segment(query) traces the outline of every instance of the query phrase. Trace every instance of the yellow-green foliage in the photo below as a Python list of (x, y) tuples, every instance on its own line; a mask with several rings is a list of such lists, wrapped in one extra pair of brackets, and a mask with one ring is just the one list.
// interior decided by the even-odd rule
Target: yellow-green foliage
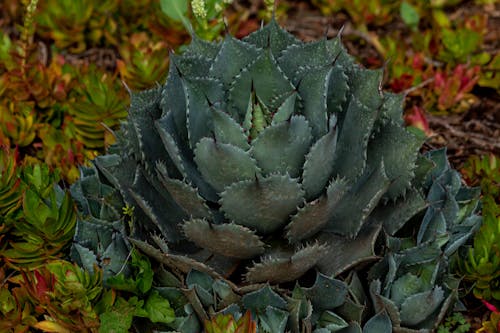
[(500, 300), (500, 160), (497, 156), (491, 155), (480, 157), (474, 156), (467, 161), (462, 172), (469, 182), (475, 185), (480, 185), (483, 193), (483, 224), (481, 228), (474, 237), (474, 242), (473, 247), (469, 249), (468, 255), (459, 262), (461, 270), (465, 275), (465, 279), (473, 283), (474, 289), (473, 288), (474, 295), (478, 298), (488, 300), (493, 299)]
[(15, 159), (16, 153), (3, 148), (0, 152), (0, 179), (2, 179), (0, 191), (1, 195), (0, 209), (2, 213), (0, 217), (0, 259), (5, 265), (18, 269), (22, 267), (27, 268), (35, 268), (49, 259), (64, 257), (64, 250), (73, 237), (76, 223), (76, 216), (73, 202), (69, 195), (57, 186), (59, 178), (59, 173), (50, 171), (48, 167), (40, 164), (20, 166)]
[(102, 291), (102, 277), (99, 270), (92, 275), (84, 271), (76, 265), (62, 260), (54, 260), (35, 270), (6, 275), (6, 271), (0, 267), (0, 279), (3, 283), (0, 287), (0, 317), (0, 332), (25, 332), (37, 330), (48, 332), (97, 332), (100, 325), (98, 315), (94, 307)]

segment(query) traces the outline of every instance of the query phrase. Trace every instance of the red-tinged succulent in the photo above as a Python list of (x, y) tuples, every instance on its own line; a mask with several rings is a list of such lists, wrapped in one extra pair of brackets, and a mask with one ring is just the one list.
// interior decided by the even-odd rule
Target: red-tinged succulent
[(468, 109), (470, 105), (478, 99), (469, 92), (471, 91), (479, 79), (479, 66), (476, 66), (469, 68), (465, 65), (460, 64), (450, 73), (445, 73), (439, 70), (434, 77), (434, 89), (438, 97), (437, 104), (437, 109), (440, 111), (447, 111), (452, 110), (456, 112), (460, 112)]
[(38, 33), (44, 37), (52, 39), (58, 49), (65, 49), (75, 53), (80, 53), (90, 46), (102, 45), (107, 42), (114, 45), (117, 44), (115, 33), (118, 28), (112, 14), (117, 11), (118, 0), (106, 0), (102, 1), (90, 0), (48, 0), (40, 3), (40, 7), (37, 19), (37, 23), (39, 28)]
[(433, 133), (429, 126), (428, 120), (425, 116), (425, 112), (421, 107), (414, 105), (410, 112), (406, 113), (404, 118), (407, 125), (415, 127), (419, 129), (425, 133), (427, 137), (428, 136), (432, 135)]
[(122, 60), (118, 60), (117, 65), (121, 77), (132, 90), (143, 90), (148, 88), (152, 88), (155, 84), (163, 83), (166, 77), (168, 69), (168, 62), (164, 61), (168, 58), (168, 48), (166, 43), (162, 41), (156, 41), (151, 39), (145, 32), (132, 34), (129, 39), (129, 43), (124, 43), (119, 49)]
[(0, 288), (0, 313), (3, 318), (0, 322), (0, 332), (27, 332), (36, 329), (48, 332), (97, 332), (100, 323), (94, 305), (102, 292), (102, 273), (97, 269), (92, 276), (73, 264), (62, 260), (57, 260), (50, 262), (38, 269), (31, 271), (26, 271), (6, 277), (4, 269), (0, 269), (0, 277), (4, 283)]
[(232, 314), (219, 314), (215, 316), (210, 320), (205, 320), (205, 332), (208, 333), (257, 333), (256, 323), (252, 318), (250, 311), (247, 311), (246, 313), (237, 320), (236, 320)]

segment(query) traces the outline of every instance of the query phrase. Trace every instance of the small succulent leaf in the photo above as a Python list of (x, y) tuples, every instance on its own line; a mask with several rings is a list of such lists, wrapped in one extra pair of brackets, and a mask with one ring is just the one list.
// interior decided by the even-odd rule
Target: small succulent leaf
[(177, 204), (183, 209), (187, 216), (190, 216), (196, 218), (211, 218), (211, 214), (210, 209), (206, 206), (204, 201), (198, 193), (198, 191), (183, 181), (175, 179), (169, 178), (166, 173), (166, 169), (162, 163), (158, 163), (156, 168), (159, 181), (169, 193)]
[(349, 188), (346, 182), (340, 178), (331, 182), (327, 189), (326, 197), (323, 196), (316, 200), (311, 202), (307, 202), (302, 208), (299, 208), (297, 213), (291, 217), (291, 221), (286, 227), (286, 236), (291, 243), (294, 243), (312, 236), (321, 230), (331, 219), (334, 214), (336, 206), (343, 198), (346, 194)]
[[(165, 87), (162, 91), (160, 106), (162, 110), (162, 118), (169, 114), (171, 118), (172, 127), (176, 128), (176, 136), (184, 141), (187, 141), (188, 136), (186, 124), (186, 105), (187, 101), (184, 88), (183, 80), (180, 72), (175, 65), (175, 58), (172, 58), (172, 63), (170, 66), (168, 75)], [(174, 156), (170, 155), (170, 156), (174, 161)]]
[(385, 173), (383, 160), (377, 169), (364, 175), (341, 200), (336, 207), (332, 217), (324, 230), (329, 232), (333, 232), (353, 238), (357, 235), (359, 231), (390, 185), (390, 182)]
[(219, 52), (214, 60), (210, 69), (210, 76), (219, 78), (226, 88), (233, 82), (235, 77), (240, 74), (242, 69), (246, 67), (257, 59), (262, 52), (257, 49), (254, 45), (238, 40), (227, 34), (221, 45)]
[(243, 259), (252, 258), (264, 253), (265, 245), (255, 233), (246, 227), (234, 224), (222, 224), (218, 225), (199, 219), (194, 219), (184, 223), (183, 228), (186, 237), (200, 247), (207, 249), (215, 253), (230, 257)]
[(405, 300), (412, 295), (425, 291), (426, 285), (427, 285), (422, 279), (415, 275), (410, 273), (407, 273), (394, 281), (391, 287), (391, 299), (399, 308)]
[(213, 59), (216, 57), (220, 50), (221, 44), (217, 42), (212, 42), (204, 40), (200, 38), (194, 33), (191, 37), (191, 43), (186, 46), (184, 53), (186, 55), (192, 56), (205, 57), (209, 59), (213, 62)]
[(311, 200), (319, 196), (332, 176), (333, 168), (333, 163), (335, 155), (337, 140), (337, 131), (335, 126), (329, 130), (330, 131), (314, 143), (311, 147), (305, 158), (305, 162), (303, 168), (302, 185), (306, 193), (306, 199)]
[(403, 325), (413, 326), (417, 325), (423, 321), (436, 310), (440, 306), (444, 299), (444, 290), (440, 287), (435, 287), (434, 289), (413, 295), (409, 297), (402, 303), (400, 312), (401, 316), (401, 321)]
[(303, 200), (303, 191), (297, 181), (286, 175), (280, 175), (275, 174), (262, 178), (258, 177), (254, 180), (242, 181), (235, 183), (222, 192), (220, 201), (221, 209), (225, 214), (228, 219), (232, 220), (236, 223), (256, 230), (261, 233), (270, 233), (285, 225), (289, 217)]
[(114, 276), (121, 271), (125, 274), (129, 272), (129, 268), (127, 264), (126, 266), (127, 259), (130, 253), (130, 246), (121, 236), (117, 236), (109, 246), (105, 249), (100, 258), (103, 269), (103, 280), (105, 281), (112, 276)]
[(310, 319), (313, 310), (310, 301), (306, 300), (305, 295), (296, 295), (298, 293), (302, 294), (300, 287), (296, 286), (293, 292), (295, 295), (291, 295), (294, 297), (287, 297), (288, 308), (290, 319), (290, 324), (293, 332), (300, 332), (301, 324)]
[(252, 44), (259, 48), (263, 49), (269, 47), (271, 48), (272, 53), (275, 58), (278, 58), (285, 49), (291, 45), (297, 44), (301, 44), (303, 43), (294, 36), (279, 26), (275, 19), (272, 19), (267, 25), (252, 33), (243, 39), (246, 42)]
[(303, 76), (297, 88), (301, 99), (302, 113), (306, 118), (312, 129), (313, 138), (316, 140), (325, 135), (328, 131), (327, 104), (327, 93), (329, 81), (333, 71), (333, 67), (329, 66), (308, 70)]
[(235, 304), (240, 302), (241, 296), (235, 293), (231, 287), (228, 283), (222, 280), (218, 279), (213, 283), (212, 288), (215, 293), (220, 299), (218, 304), (219, 308), (222, 307), (228, 307)]
[(289, 120), (292, 116), (296, 108), (297, 92), (294, 91), (288, 96), (278, 108), (272, 119), (271, 125), (275, 125), (282, 122)]
[(388, 315), (385, 311), (382, 311), (367, 321), (363, 328), (363, 333), (392, 333), (392, 324), (390, 319)]
[(259, 328), (263, 330), (263, 332), (268, 332), (285, 333), (285, 331), (289, 315), (288, 312), (281, 309), (270, 306), (265, 308), (265, 312), (258, 315), (258, 323)]
[(403, 115), (404, 107), (403, 109), (404, 98), (404, 94), (397, 94), (389, 92), (383, 92), (383, 102), (380, 113), (379, 118), (377, 119), (375, 127), (377, 128), (381, 128), (381, 126), (385, 126), (389, 121), (400, 126), (403, 125)]
[(223, 191), (231, 184), (244, 180), (254, 179), (259, 172), (256, 162), (248, 153), (239, 148), (232, 145), (218, 142), (210, 138), (203, 138), (196, 146), (194, 153), (195, 155), (194, 159), (199, 169), (205, 180), (219, 192)]
[(177, 135), (172, 113), (168, 113), (167, 115), (156, 122), (156, 126), (160, 135), (163, 144), (173, 162), (181, 174), (197, 188), (202, 197), (209, 201), (216, 202), (218, 197), (214, 189), (204, 180), (195, 163), (193, 160), (192, 152), (184, 141), (184, 144)]
[(465, 244), (478, 230), (481, 224), (482, 220), (480, 216), (474, 215), (468, 217), (464, 224), (468, 226), (463, 230), (457, 231), (452, 233), (448, 242), (445, 248), (444, 252), (446, 256), (450, 257), (457, 251), (459, 247)]
[(242, 297), (242, 303), (245, 308), (257, 313), (264, 313), (268, 306), (284, 310), (287, 308), (287, 302), (268, 285), (262, 288), (252, 292), (248, 293)]
[(326, 41), (326, 48), (329, 53), (332, 60), (335, 60), (335, 64), (336, 64), (346, 69), (349, 73), (353, 70), (353, 67), (357, 66), (355, 58), (348, 53), (341, 40), (341, 36), (340, 34), (333, 38)]
[(317, 326), (318, 327), (322, 327), (326, 328), (331, 332), (336, 332), (340, 330), (349, 326), (349, 325), (343, 318), (331, 311), (324, 311), (321, 315), (318, 321)]
[(385, 232), (392, 236), (399, 230), (413, 217), (424, 210), (428, 205), (418, 190), (412, 188), (405, 194), (404, 198), (400, 198), (394, 202), (389, 202), (384, 205), (378, 205), (371, 215), (372, 218), (382, 223)]
[(362, 330), (360, 326), (357, 322), (351, 322), (348, 327), (345, 328), (338, 331), (337, 333), (362, 333)]
[(436, 211), (433, 207), (429, 207), (429, 208), (426, 212), (417, 236), (417, 244), (421, 244), (426, 242), (435, 240), (439, 235), (443, 235), (447, 230), (446, 225), (446, 221), (444, 215), (442, 211)]
[[(165, 238), (170, 241), (175, 243), (182, 238), (178, 225), (181, 221), (187, 217), (183, 211), (175, 202), (168, 192), (163, 191), (159, 188), (156, 188), (159, 184), (151, 182), (146, 176), (145, 171), (138, 169), (133, 186), (128, 192), (138, 206), (141, 207), (141, 211), (145, 213), (151, 222), (159, 228)], [(140, 190), (148, 187), (149, 191), (142, 191)]]
[(448, 160), (446, 156), (446, 148), (441, 148), (443, 149), (432, 150), (423, 155), (433, 162), (434, 166), (428, 174), (426, 184), (425, 182), (425, 187), (429, 188), (433, 181), (446, 171), (450, 169), (450, 165)]
[(431, 171), (435, 166), (435, 163), (431, 160), (422, 155), (418, 155), (417, 159), (416, 160), (416, 166), (414, 172), (415, 176), (413, 180), (412, 181), (412, 185), (416, 187), (417, 188), (422, 188), (426, 182), (428, 178), (428, 176)]
[(214, 109), (212, 109), (212, 115), (214, 130), (214, 135), (217, 142), (226, 143), (240, 148), (247, 151), (250, 147), (248, 143), (247, 137), (244, 132), (242, 127), (232, 118), (227, 114), (225, 112)]
[(194, 269), (190, 271), (186, 277), (186, 284), (188, 287), (192, 287), (196, 285), (206, 290), (207, 291), (211, 291), (214, 280), (212, 277), (205, 273)]
[(211, 136), (211, 129), (213, 128), (212, 115), (209, 103), (216, 101), (222, 100), (224, 94), (222, 86), (218, 81), (212, 78), (198, 78), (191, 80), (183, 80), (184, 91), (186, 98), (186, 117), (187, 115), (186, 125), (188, 129), (188, 136), (190, 147), (193, 149), (202, 138)]
[(308, 245), (303, 248), (298, 250), (291, 257), (264, 257), (261, 262), (256, 264), (248, 269), (245, 278), (248, 282), (255, 283), (261, 282), (280, 283), (296, 280), (297, 279), (310, 269), (315, 266), (317, 262), (323, 258), (326, 252), (326, 247), (317, 243), (312, 245)]
[(328, 84), (327, 100), (327, 104), (328, 114), (340, 113), (343, 109), (347, 100), (347, 97), (349, 93), (348, 78), (343, 68), (337, 65), (332, 68)]
[[(355, 302), (351, 299), (347, 297), (345, 303), (335, 309), (335, 312), (345, 319), (346, 321), (358, 323), (362, 322), (363, 316), (367, 309), (366, 303), (361, 303)], [(345, 332), (342, 329), (341, 332)]]
[(442, 254), (441, 250), (437, 243), (433, 243), (429, 244), (425, 243), (418, 246), (406, 249), (401, 251), (394, 255), (395, 259), (403, 266), (410, 266), (432, 262)]
[(398, 306), (391, 300), (381, 295), (377, 292), (373, 293), (375, 291), (370, 288), (371, 296), (374, 307), (375, 312), (386, 311), (389, 316), (392, 323), (393, 327), (399, 327), (401, 323), (400, 315)]
[(300, 176), (301, 169), (304, 162), (305, 155), (309, 149), (311, 142), (311, 130), (308, 123), (303, 116), (293, 116), (289, 122), (284, 122), (265, 128), (260, 134), (252, 143), (251, 153), (264, 174), (280, 173), (281, 174), (289, 174), (292, 178), (296, 178)]
[(379, 259), (374, 250), (375, 243), (381, 229), (381, 225), (377, 223), (372, 223), (363, 227), (358, 235), (355, 239), (347, 239), (343, 237), (328, 233), (319, 234), (318, 241), (328, 245), (327, 253), (318, 263), (319, 270), (326, 275), (334, 277), (361, 263), (377, 260)]
[(348, 287), (344, 282), (319, 273), (317, 273), (316, 279), (314, 285), (309, 288), (302, 288), (303, 292), (311, 302), (316, 313), (320, 313), (325, 310), (331, 310), (343, 304), (344, 303), (348, 293)]
[(71, 251), (71, 258), (75, 261), (82, 267), (91, 274), (95, 273), (94, 272), (94, 265), (97, 264), (97, 256), (92, 251), (85, 247), (84, 247), (77, 243), (73, 243)]
[[(136, 156), (144, 161), (146, 170), (154, 170), (154, 165), (157, 160), (169, 158), (163, 146), (156, 143), (160, 141), (154, 123), (161, 115), (160, 101), (161, 95), (160, 88), (139, 93), (132, 93), (131, 100), (130, 113), (129, 118), (137, 137), (139, 145), (139, 151), (134, 152)], [(174, 172), (173, 169), (168, 171)], [(171, 165), (172, 163), (167, 164)]]
[[(419, 148), (423, 142), (399, 125), (393, 122), (388, 122), (381, 131), (376, 133), (370, 141), (368, 145), (368, 164), (378, 165), (383, 160), (387, 177), (392, 181), (386, 194), (391, 200), (403, 195), (410, 186), (410, 182), (414, 175), (415, 162), (417, 157)], [(396, 150), (387, 147), (392, 147), (396, 144), (401, 145), (401, 149)]]
[[(349, 86), (351, 95), (350, 100), (354, 99), (367, 108), (371, 110), (378, 115), (376, 111), (383, 105), (383, 96), (380, 89), (383, 76), (383, 70), (379, 69), (375, 70), (363, 69), (359, 67), (353, 67), (353, 69), (349, 76), (350, 82)], [(379, 89), (373, 89), (373, 87), (379, 87)]]
[(285, 96), (294, 90), (294, 86), (289, 81), (277, 65), (270, 51), (266, 50), (251, 64), (237, 75), (231, 84), (228, 97), (230, 105), (230, 113), (235, 120), (242, 122), (248, 110), (248, 93), (253, 90), (261, 103), (269, 108), (273, 112), (284, 102)]
[(169, 60), (171, 64), (170, 66), (175, 66), (175, 71), (179, 73), (182, 77), (190, 80), (196, 78), (203, 77), (207, 77), (209, 73), (210, 67), (212, 63), (212, 59), (205, 57), (201, 55), (190, 55), (185, 53), (181, 56), (174, 54), (170, 54)]
[(289, 78), (293, 78), (295, 85), (301, 77), (297, 75), (297, 72), (305, 73), (309, 70), (313, 68), (323, 67), (331, 65), (334, 61), (335, 56), (330, 53), (327, 46), (328, 40), (327, 42), (326, 38), (318, 41), (307, 43), (300, 43), (289, 45), (282, 53), (278, 60), (280, 66)]
[(371, 133), (376, 116), (376, 112), (361, 104), (357, 98), (352, 98), (345, 113), (343, 113), (342, 126), (339, 130), (336, 157), (334, 164), (334, 176), (343, 177), (353, 182), (365, 169), (367, 158), (367, 149), (369, 137)]

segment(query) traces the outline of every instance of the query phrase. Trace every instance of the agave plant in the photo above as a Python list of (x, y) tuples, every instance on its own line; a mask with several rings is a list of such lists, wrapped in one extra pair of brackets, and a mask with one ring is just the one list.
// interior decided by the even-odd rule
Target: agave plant
[[(447, 259), (469, 239), (481, 220), (476, 214), (479, 192), (462, 186), (459, 174), (449, 167), (444, 149), (423, 155), (418, 152), (423, 140), (402, 127), (402, 96), (380, 91), (383, 71), (363, 69), (346, 53), (339, 38), (303, 43), (279, 27), (274, 21), (240, 41), (228, 35), (221, 43), (209, 43), (195, 37), (183, 55), (171, 55), (167, 85), (131, 95), (129, 118), (117, 135), (117, 144), (110, 148), (110, 154), (96, 158), (94, 166), (83, 170), (81, 179), (71, 191), (79, 206), (78, 225), (72, 252), (75, 260), (87, 267), (98, 261), (109, 277), (119, 271), (132, 245), (160, 263), (156, 290), (175, 304), (177, 320), (171, 325), (180, 332), (197, 332), (210, 313), (219, 312), (236, 316), (249, 309), (260, 331), (269, 332), (392, 332), (430, 332), (455, 301), (457, 284), (447, 269)], [(119, 212), (125, 205), (127, 214)]]

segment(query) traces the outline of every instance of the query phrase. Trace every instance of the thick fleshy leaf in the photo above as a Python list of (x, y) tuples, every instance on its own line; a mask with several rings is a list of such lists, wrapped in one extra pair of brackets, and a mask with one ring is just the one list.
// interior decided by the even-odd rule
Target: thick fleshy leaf
[(186, 116), (187, 118), (186, 125), (188, 129), (188, 136), (190, 147), (193, 149), (202, 138), (211, 136), (211, 130), (213, 126), (210, 104), (223, 99), (224, 94), (222, 84), (213, 78), (197, 78), (190, 80), (183, 80), (184, 91), (186, 98)]
[(318, 272), (314, 285), (309, 288), (302, 288), (303, 292), (310, 300), (316, 313), (320, 313), (324, 310), (331, 310), (343, 304), (344, 303), (348, 293), (348, 288), (346, 284), (340, 280), (334, 279)]
[(254, 62), (261, 52), (254, 46), (236, 39), (227, 34), (214, 61), (210, 69), (210, 76), (219, 78), (226, 88), (227, 88), (237, 75), (241, 73), (242, 69), (247, 67), (250, 64)]
[[(377, 110), (383, 106), (383, 96), (381, 88), (383, 73), (382, 69), (373, 70), (363, 69), (355, 66), (349, 76), (349, 86), (351, 95), (350, 100), (354, 99), (369, 109), (378, 114)], [(377, 86), (377, 90), (373, 88)]]
[(332, 332), (336, 332), (340, 330), (341, 329), (348, 327), (349, 325), (344, 319), (333, 312), (329, 311), (324, 311), (321, 315), (318, 321), (318, 327), (322, 327), (326, 328), (330, 331)]
[(181, 138), (178, 135), (177, 129), (173, 118), (173, 114), (170, 112), (155, 123), (164, 146), (175, 165), (184, 178), (196, 186), (201, 196), (207, 200), (215, 202), (219, 199), (214, 189), (208, 184), (199, 171), (193, 159), (193, 153), (188, 146), (187, 142), (183, 142)]
[(284, 51), (282, 53), (278, 60), (278, 62), (288, 77), (293, 79), (296, 85), (301, 76), (297, 74), (299, 72), (304, 73), (313, 68), (325, 67), (334, 63), (335, 56), (331, 54), (328, 45), (328, 41), (325, 39), (308, 43), (295, 44), (291, 45)]
[(268, 23), (268, 24), (244, 38), (244, 41), (254, 45), (259, 48), (265, 48), (270, 47), (274, 57), (277, 58), (285, 49), (291, 45), (297, 44), (301, 44), (303, 43), (294, 36), (282, 28), (280, 26), (274, 18)]
[(334, 214), (336, 206), (346, 194), (349, 188), (346, 182), (342, 180), (335, 180), (330, 183), (327, 189), (326, 197), (324, 196), (314, 201), (306, 203), (304, 207), (300, 208), (296, 214), (292, 216), (291, 221), (286, 228), (287, 231), (286, 236), (290, 242), (294, 243), (312, 236), (321, 230), (330, 220)]
[(247, 150), (250, 146), (248, 143), (247, 135), (245, 135), (242, 127), (232, 118), (224, 112), (217, 110), (213, 108), (212, 111), (213, 126), (215, 139), (218, 142), (231, 144), (244, 150)]
[(256, 291), (249, 293), (242, 297), (242, 303), (245, 308), (257, 312), (264, 312), (267, 307), (269, 306), (280, 309), (286, 309), (287, 305), (286, 301), (278, 294), (268, 285)]
[(198, 191), (183, 181), (175, 179), (169, 178), (166, 172), (166, 168), (160, 162), (156, 167), (159, 181), (167, 190), (178, 205), (183, 208), (186, 215), (196, 218), (211, 218), (211, 213), (209, 209), (206, 205), (203, 199), (199, 196)]
[(373, 212), (371, 216), (376, 220), (382, 223), (386, 233), (392, 236), (400, 229), (404, 226), (404, 224), (417, 214), (424, 210), (427, 206), (427, 202), (423, 199), (421, 194), (416, 189), (410, 189), (406, 194), (404, 198), (401, 198), (394, 202), (390, 202), (385, 205), (379, 205)]
[(252, 283), (262, 282), (277, 283), (281, 283), (296, 280), (315, 265), (326, 254), (326, 246), (318, 244), (311, 245), (308, 245), (301, 249), (297, 250), (294, 254), (289, 257), (275, 257), (271, 256), (263, 258), (262, 262), (258, 263), (251, 267), (249, 269), (245, 276), (246, 280)]
[(294, 91), (288, 96), (278, 108), (276, 112), (273, 117), (272, 122), (271, 124), (274, 125), (284, 121), (291, 120), (290, 119), (295, 111), (297, 102), (297, 92)]
[(392, 333), (392, 326), (391, 321), (388, 315), (385, 311), (384, 311), (377, 314), (369, 320), (367, 322), (364, 326), (363, 329), (363, 333)]
[(283, 122), (266, 128), (262, 132), (252, 143), (251, 153), (264, 173), (264, 174), (279, 173), (284, 175), (289, 174), (293, 179), (300, 175), (305, 156), (309, 149), (311, 142), (311, 130), (307, 121), (302, 116), (293, 116), (289, 122)]
[(328, 85), (327, 102), (327, 108), (329, 114), (342, 112), (343, 109), (347, 100), (347, 97), (349, 93), (348, 78), (343, 68), (337, 65), (333, 67), (331, 72)]
[(186, 237), (200, 247), (225, 256), (244, 259), (248, 258), (252, 258), (264, 253), (265, 245), (254, 232), (247, 228), (236, 224), (213, 224), (204, 220), (198, 219), (194, 219), (184, 223), (183, 228)]
[(324, 230), (336, 233), (353, 238), (357, 235), (359, 231), (373, 210), (377, 205), (389, 186), (390, 182), (385, 174), (384, 165), (382, 162), (377, 169), (363, 176), (342, 199), (336, 207), (332, 217)]
[(374, 223), (364, 227), (355, 239), (347, 239), (343, 237), (328, 233), (321, 234), (318, 238), (319, 241), (328, 245), (327, 254), (322, 258), (318, 264), (319, 270), (324, 274), (331, 276), (336, 276), (361, 263), (373, 261), (379, 259), (374, 250), (376, 240), (381, 229), (379, 224)]
[(336, 127), (332, 127), (328, 133), (315, 142), (306, 156), (304, 165), (302, 179), (303, 177), (302, 185), (306, 193), (306, 199), (310, 200), (319, 196), (332, 176), (335, 153), (337, 141), (337, 132)]
[(400, 312), (402, 324), (412, 326), (416, 325), (422, 322), (438, 308), (444, 299), (444, 290), (440, 287), (435, 287), (434, 289), (413, 295), (409, 297), (402, 303)]
[(333, 70), (333, 66), (328, 66), (315, 69), (307, 70), (301, 79), (297, 89), (301, 99), (302, 113), (306, 118), (312, 129), (312, 133), (315, 141), (327, 133), (328, 129), (327, 100), (327, 94), (328, 86)]
[(247, 111), (248, 107), (248, 98), (249, 94), (253, 89), (259, 100), (271, 110), (275, 112), (284, 101), (287, 95), (294, 91), (294, 87), (285, 76), (277, 65), (275, 60), (269, 50), (265, 50), (255, 61), (237, 75), (231, 84), (228, 97), (230, 108), (229, 112), (237, 121), (242, 122)]
[(334, 165), (334, 175), (347, 178), (349, 180), (353, 181), (362, 173), (365, 168), (367, 159), (367, 152), (368, 140), (371, 133), (376, 116), (376, 111), (364, 106), (357, 98), (352, 98), (347, 109), (340, 120), (341, 124), (338, 140), (336, 157)]
[(256, 230), (261, 233), (270, 233), (285, 225), (289, 217), (303, 200), (303, 191), (297, 181), (285, 175), (278, 175), (274, 174), (263, 178), (257, 177), (253, 180), (241, 181), (232, 185), (222, 192), (220, 201), (222, 210), (228, 218), (238, 224), (246, 226)]
[[(419, 148), (423, 142), (398, 124), (390, 121), (383, 128), (380, 132), (375, 133), (374, 137), (370, 141), (368, 147), (368, 164), (378, 165), (383, 159), (387, 177), (392, 181), (386, 194), (389, 198), (394, 199), (404, 194), (409, 187), (414, 176), (415, 163)], [(392, 147), (398, 145), (402, 148), (396, 150)]]
[(264, 332), (268, 332), (285, 333), (285, 331), (289, 315), (287, 311), (269, 306), (265, 309), (265, 312), (258, 315), (258, 320), (259, 326)]
[(198, 168), (206, 181), (215, 188), (218, 192), (222, 192), (228, 186), (239, 181), (253, 179), (259, 174), (259, 170), (254, 159), (246, 152), (239, 148), (232, 145), (218, 142), (210, 138), (203, 138), (196, 146), (194, 151), (195, 155), (194, 159), (197, 164)]

